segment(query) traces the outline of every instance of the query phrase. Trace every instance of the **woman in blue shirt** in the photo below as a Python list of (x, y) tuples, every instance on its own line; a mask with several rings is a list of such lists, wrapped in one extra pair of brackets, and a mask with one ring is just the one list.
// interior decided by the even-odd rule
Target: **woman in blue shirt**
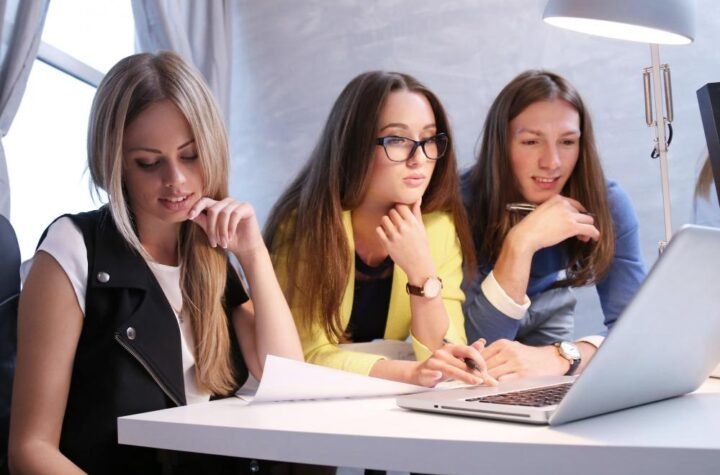
[(503, 379), (518, 377), (574, 373), (582, 369), (602, 341), (603, 335), (588, 336), (573, 343), (575, 301), (570, 288), (595, 284), (604, 313), (606, 329), (610, 329), (644, 278), (645, 270), (640, 254), (637, 219), (629, 198), (616, 183), (605, 179), (596, 148), (590, 116), (578, 92), (562, 77), (546, 71), (527, 71), (514, 78), (500, 93), (490, 108), (484, 128), (481, 147), (476, 163), (462, 178), (463, 195), (470, 219), (478, 257), (478, 271), (469, 285), (465, 307), (467, 340), (485, 339), (488, 345), (482, 351), (491, 375)]

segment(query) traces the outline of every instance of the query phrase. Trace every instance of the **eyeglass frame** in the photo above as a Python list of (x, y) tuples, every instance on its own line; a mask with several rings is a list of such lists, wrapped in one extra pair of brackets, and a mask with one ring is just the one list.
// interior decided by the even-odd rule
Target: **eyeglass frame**
[[(436, 161), (444, 157), (450, 140), (448, 134), (441, 132), (422, 140), (414, 140), (409, 138), (396, 135), (390, 135), (376, 138), (376, 146), (382, 146), (385, 152), (386, 157), (391, 161), (395, 163), (401, 163), (410, 160), (415, 154), (419, 146), (423, 153), (428, 160)], [(395, 160), (390, 158), (385, 141), (385, 139), (394, 138), (406, 140), (412, 142), (414, 144), (408, 155), (408, 157), (402, 160)], [(444, 137), (447, 141), (446, 148), (441, 155), (435, 158), (429, 157), (425, 149), (425, 145), (427, 142), (439, 137)]]

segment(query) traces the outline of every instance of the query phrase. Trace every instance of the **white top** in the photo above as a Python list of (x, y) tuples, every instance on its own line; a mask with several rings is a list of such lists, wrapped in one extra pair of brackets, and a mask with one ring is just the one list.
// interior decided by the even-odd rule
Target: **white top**
[[(81, 231), (74, 224), (70, 218), (63, 217), (51, 225), (45, 239), (37, 250), (47, 252), (58, 262), (68, 277), (74, 289), (81, 311), (85, 314), (85, 301), (88, 272), (87, 251)], [(182, 296), (180, 288), (180, 266), (172, 266), (146, 261), (150, 269), (160, 285), (177, 319), (180, 331), (183, 373), (185, 394), (187, 404), (206, 402), (210, 399), (210, 393), (203, 393), (198, 389), (195, 378), (194, 342), (191, 323), (186, 318), (181, 322), (179, 318), (179, 313), (182, 307)], [(28, 265), (25, 270), (30, 270)]]

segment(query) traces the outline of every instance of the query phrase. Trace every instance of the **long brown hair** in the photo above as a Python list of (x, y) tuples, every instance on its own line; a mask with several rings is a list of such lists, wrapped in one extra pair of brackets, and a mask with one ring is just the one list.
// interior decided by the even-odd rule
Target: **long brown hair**
[[(266, 225), (264, 235), (276, 266), (284, 266), (287, 270), (287, 282), (282, 282), (290, 305), (299, 305), (300, 321), (308, 329), (313, 323), (320, 324), (330, 341), (341, 341), (344, 330), (341, 326), (340, 308), (351, 267), (349, 244), (342, 222), (342, 211), (354, 209), (359, 206), (369, 186), (371, 161), (375, 147), (379, 116), (388, 96), (395, 91), (404, 90), (420, 94), (427, 98), (433, 110), (438, 131), (447, 133), (450, 138), (447, 153), (437, 163), (422, 202), (423, 213), (443, 210), (452, 216), (460, 242), (466, 267), (474, 268), (473, 246), (468, 223), (459, 193), (456, 158), (447, 116), (438, 98), (412, 76), (395, 72), (371, 71), (359, 75), (346, 86), (334, 104), (320, 137), (305, 166), (273, 207)], [(278, 253), (282, 249), (288, 251), (283, 259)]]
[(704, 161), (698, 176), (695, 188), (695, 198), (709, 198), (710, 194), (711, 186), (713, 183), (713, 173), (712, 164), (708, 155), (708, 157)]
[(469, 184), (468, 212), (477, 252), (484, 264), (491, 265), (497, 258), (507, 233), (521, 218), (505, 212), (505, 204), (515, 201), (523, 201), (511, 168), (509, 123), (531, 104), (539, 101), (562, 100), (572, 105), (580, 115), (580, 149), (577, 163), (562, 192), (564, 196), (570, 197), (582, 203), (595, 217), (595, 226), (600, 230), (600, 239), (596, 242), (583, 243), (576, 239), (566, 240), (563, 244), (569, 256), (565, 279), (556, 285), (582, 286), (597, 282), (607, 272), (614, 255), (614, 227), (608, 204), (607, 187), (597, 151), (590, 115), (576, 89), (561, 76), (547, 71), (530, 70), (520, 74), (504, 87), (491, 106), (483, 129), (480, 149), (475, 163), (469, 173)]
[[(228, 196), (228, 173), (229, 153), (224, 125), (212, 95), (199, 73), (174, 53), (163, 52), (158, 54), (137, 54), (123, 59), (108, 72), (99, 86), (93, 102), (89, 123), (88, 142), (89, 169), (94, 186), (108, 194), (110, 211), (116, 226), (127, 242), (147, 260), (153, 260), (142, 246), (133, 225), (132, 212), (123, 182), (122, 142), (126, 127), (151, 105), (164, 100), (170, 100), (181, 110), (190, 125), (196, 145), (203, 175), (203, 195), (218, 200)], [(216, 394), (226, 394), (236, 386), (230, 354), (230, 334), (223, 304), (227, 267), (226, 257), (223, 252), (210, 246), (204, 232), (196, 225), (186, 222), (181, 225), (178, 254), (182, 267), (181, 273), (182, 311), (191, 321), (195, 343), (196, 373), (198, 387)]]

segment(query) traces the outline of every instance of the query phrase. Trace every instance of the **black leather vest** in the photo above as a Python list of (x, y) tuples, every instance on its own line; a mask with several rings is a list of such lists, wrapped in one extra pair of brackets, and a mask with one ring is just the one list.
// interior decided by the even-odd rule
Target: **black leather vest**
[[(117, 417), (162, 409), (186, 404), (182, 368), (180, 331), (174, 314), (159, 284), (142, 257), (126, 243), (117, 230), (107, 207), (95, 211), (68, 216), (82, 232), (87, 249), (88, 271), (85, 316), (76, 354), (60, 443), (60, 451), (83, 469), (91, 473), (158, 473), (162, 471), (161, 461), (167, 459), (156, 450), (117, 444)], [(235, 271), (229, 268), (224, 304), (227, 311), (248, 299)], [(248, 373), (240, 352), (230, 318), (228, 318), (237, 381), (240, 385), (247, 379)]]

